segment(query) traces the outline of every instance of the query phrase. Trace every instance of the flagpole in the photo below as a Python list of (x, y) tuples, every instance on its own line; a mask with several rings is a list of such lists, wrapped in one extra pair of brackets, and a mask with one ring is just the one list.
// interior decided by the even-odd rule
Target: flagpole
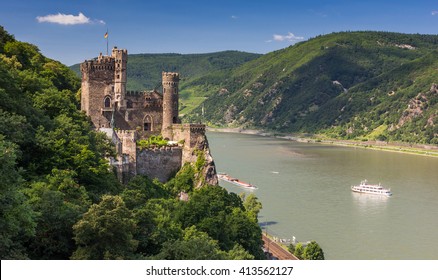
[(106, 45), (107, 49), (107, 57), (108, 55), (108, 30), (107, 28), (106, 36), (106, 40), (107, 46)]

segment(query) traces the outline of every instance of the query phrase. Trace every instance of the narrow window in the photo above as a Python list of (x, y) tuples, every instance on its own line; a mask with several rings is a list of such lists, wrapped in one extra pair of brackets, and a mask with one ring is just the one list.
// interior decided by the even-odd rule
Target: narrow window
[(152, 118), (148, 115), (147, 115), (144, 120), (144, 131), (152, 131)]
[(111, 106), (111, 98), (108, 96), (106, 96), (104, 100), (104, 107), (106, 108), (110, 108)]

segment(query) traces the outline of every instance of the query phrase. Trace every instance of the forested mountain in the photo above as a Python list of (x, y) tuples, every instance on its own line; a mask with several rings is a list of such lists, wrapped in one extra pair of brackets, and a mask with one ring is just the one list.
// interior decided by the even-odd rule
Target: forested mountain
[(381, 32), (341, 32), (318, 37), (263, 56), (242, 65), (225, 74), (208, 74), (184, 85), (186, 91), (192, 88), (209, 96), (202, 105), (185, 118), (195, 122), (202, 118), (201, 110), (205, 110), (203, 119), (213, 125), (258, 128), (284, 132), (320, 133), (336, 138), (404, 141), (409, 142), (438, 144), (438, 92), (435, 83), (438, 83), (438, 35), (415, 35)]
[[(265, 258), (261, 249), (261, 230), (257, 222), (257, 214), (262, 206), (253, 195), (244, 199), (217, 186), (205, 186), (194, 190), (195, 176), (199, 171), (196, 165), (185, 165), (175, 177), (165, 184), (141, 176), (135, 177), (126, 185), (120, 185), (110, 167), (106, 157), (112, 155), (115, 149), (105, 135), (91, 129), (91, 122), (79, 108), (80, 80), (74, 72), (60, 63), (43, 56), (35, 45), (17, 41), (0, 26), (0, 259), (7, 259), (242, 259)], [(188, 202), (180, 201), (177, 195), (183, 190), (187, 191), (190, 198)]]

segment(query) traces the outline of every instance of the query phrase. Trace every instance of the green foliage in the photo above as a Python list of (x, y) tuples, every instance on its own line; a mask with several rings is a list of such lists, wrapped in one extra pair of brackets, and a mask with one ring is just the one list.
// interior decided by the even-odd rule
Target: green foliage
[(195, 152), (197, 156), (197, 159), (195, 163), (195, 168), (196, 172), (198, 172), (202, 170), (206, 163), (206, 159), (205, 156), (204, 151), (200, 150), (196, 150)]
[(222, 250), (228, 251), (232, 249), (236, 244), (240, 244), (244, 249), (257, 259), (263, 258), (263, 253), (261, 250), (261, 230), (257, 223), (252, 220), (244, 210), (241, 199), (235, 193), (228, 193), (225, 189), (217, 187), (207, 186), (194, 192), (188, 202), (181, 207), (178, 218), (181, 222), (184, 228), (194, 225), (200, 230), (206, 232), (213, 238), (219, 241), (219, 245)]
[(164, 139), (162, 135), (153, 135), (146, 139), (142, 139), (137, 141), (137, 147), (142, 150), (145, 149), (156, 148), (160, 148), (168, 145), (168, 141)]
[(113, 154), (113, 148), (106, 136), (91, 130), (89, 120), (78, 110), (79, 104), (76, 96), (81, 82), (72, 71), (60, 63), (44, 57), (35, 46), (16, 40), (0, 26), (0, 139), (4, 162), (0, 165), (8, 172), (0, 172), (0, 181), (6, 185), (2, 186), (0, 205), (2, 216), (1, 258), (68, 259), (77, 246), (72, 240), (73, 232), (72, 227), (88, 209), (91, 203), (90, 199), (97, 202), (103, 193), (114, 193), (120, 191), (120, 186), (104, 157)]
[(295, 249), (293, 254), (298, 258), (301, 259), (303, 259), (304, 249), (302, 243), (301, 244), (300, 242), (296, 244)]
[(303, 254), (302, 253), (302, 258), (306, 260), (324, 260), (324, 255), (323, 251), (320, 247), (319, 244), (314, 241), (311, 241), (305, 248)]
[(26, 192), (29, 198), (29, 203), (33, 210), (37, 215), (35, 220), (37, 223), (35, 235), (30, 240), (28, 246), (29, 257), (33, 258), (54, 259), (68, 259), (74, 251), (75, 245), (73, 239), (72, 227), (81, 217), (91, 204), (86, 191), (84, 187), (78, 185), (73, 178), (75, 176), (74, 172), (55, 170), (42, 182), (35, 182)]
[(0, 134), (0, 224), (1, 233), (0, 238), (0, 259), (25, 259), (27, 256), (24, 245), (28, 238), (33, 237), (35, 225), (33, 219), (35, 214), (29, 206), (24, 196), (21, 191), (23, 182), (19, 171), (16, 166), (17, 152), (17, 146), (10, 142), (5, 140), (3, 135)]
[(186, 192), (192, 192), (194, 187), (195, 177), (195, 171), (193, 167), (190, 163), (186, 163), (176, 174), (176, 175), (165, 184), (166, 188), (169, 192), (175, 196), (179, 194), (181, 191)]
[(124, 201), (126, 205), (130, 209), (141, 208), (147, 200), (154, 198), (168, 198), (170, 197), (168, 193), (165, 189), (163, 184), (158, 181), (151, 181), (147, 176), (138, 175), (131, 179), (128, 183), (125, 188), (120, 194)]
[(132, 258), (138, 244), (137, 240), (133, 239), (136, 225), (131, 211), (125, 205), (120, 196), (116, 196), (104, 195), (100, 203), (92, 205), (88, 211), (84, 215), (82, 219), (73, 226), (74, 238), (78, 247), (72, 256), (72, 259), (128, 259)]
[(261, 203), (255, 195), (255, 194), (252, 193), (245, 197), (244, 195), (243, 200), (243, 205), (245, 208), (247, 212), (253, 220), (257, 222), (258, 221), (258, 217), (257, 219), (259, 213), (262, 208), (262, 204)]
[(158, 259), (171, 260), (206, 260), (204, 259), (213, 260), (217, 260), (224, 259), (225, 255), (223, 251), (221, 251), (216, 240), (212, 239), (209, 235), (204, 232), (198, 231), (194, 225), (185, 229), (181, 240), (176, 240), (172, 242), (166, 242), (163, 247), (163, 250), (157, 255)]

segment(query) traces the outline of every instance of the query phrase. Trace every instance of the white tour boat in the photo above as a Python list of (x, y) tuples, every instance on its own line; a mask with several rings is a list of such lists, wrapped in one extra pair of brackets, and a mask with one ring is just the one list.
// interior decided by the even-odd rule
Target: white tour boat
[(390, 190), (391, 189), (382, 188), (384, 187), (380, 185), (380, 183), (377, 185), (368, 184), (367, 180), (363, 180), (360, 184), (361, 185), (352, 186), (351, 189), (353, 192), (357, 192), (362, 193), (380, 195), (391, 196), (392, 194)]

